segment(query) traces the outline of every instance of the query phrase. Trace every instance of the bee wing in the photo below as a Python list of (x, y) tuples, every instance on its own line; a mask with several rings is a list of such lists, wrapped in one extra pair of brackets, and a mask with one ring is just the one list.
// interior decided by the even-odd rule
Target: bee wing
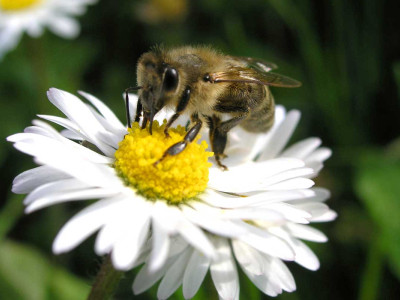
[(271, 62), (268, 62), (261, 59), (249, 57), (239, 57), (231, 56), (231, 59), (238, 62), (243, 63), (244, 63), (249, 67), (254, 69), (260, 72), (268, 72), (272, 70), (276, 69), (279, 67), (277, 65)]
[(269, 72), (261, 72), (255, 69), (250, 68), (236, 67), (232, 67), (227, 71), (221, 72), (217, 72), (209, 74), (209, 81), (213, 83), (226, 82), (252, 83), (271, 86), (277, 87), (281, 87), (292, 88), (301, 86), (300, 82), (283, 75), (278, 74)]

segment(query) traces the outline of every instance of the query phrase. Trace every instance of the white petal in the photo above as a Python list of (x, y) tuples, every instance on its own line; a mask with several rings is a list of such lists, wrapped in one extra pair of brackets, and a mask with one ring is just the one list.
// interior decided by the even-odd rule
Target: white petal
[(113, 127), (125, 130), (125, 127), (110, 109), (104, 103), (94, 96), (88, 93), (82, 92), (84, 91), (79, 91), (79, 95), (80, 94), (85, 97), (88, 101), (90, 101), (92, 105), (96, 107), (98, 110), (104, 117)]
[(184, 275), (183, 280), (183, 286), (182, 286), (184, 298), (189, 299), (193, 298), (197, 292), (206, 275), (210, 265), (211, 260), (207, 257), (198, 251), (194, 250), (187, 265)]
[(311, 179), (303, 178), (296, 178), (288, 180), (269, 186), (268, 185), (268, 190), (289, 190), (302, 189), (306, 189), (311, 187), (315, 184), (314, 183)]
[(306, 204), (316, 202), (325, 202), (330, 196), (330, 191), (324, 188), (314, 187), (310, 190), (314, 192), (314, 195), (311, 196), (307, 198), (305, 197), (302, 199), (300, 198), (294, 201), (293, 202), (293, 203), (298, 204)]
[(305, 240), (316, 242), (326, 242), (329, 240), (328, 239), (325, 234), (324, 234), (320, 231), (312, 227), (304, 225), (292, 223), (288, 223), (286, 227), (290, 234), (298, 238)]
[(250, 133), (239, 127), (235, 128), (234, 132), (230, 132), (228, 143), (226, 147), (225, 153), (227, 156), (227, 158), (223, 160), (226, 165), (231, 166), (251, 161), (264, 149), (265, 145), (268, 141), (268, 137), (270, 134), (270, 132), (266, 133)]
[(238, 236), (245, 233), (245, 230), (236, 224), (227, 220), (221, 219), (223, 212), (214, 212), (210, 209), (204, 211), (204, 205), (194, 203), (193, 207), (198, 209), (193, 209), (189, 207), (185, 207), (182, 209), (184, 214), (188, 219), (190, 221), (215, 234), (228, 237), (233, 237)]
[[(229, 220), (243, 219), (248, 220), (252, 220), (259, 219), (273, 221), (282, 219), (282, 215), (271, 210), (258, 207), (249, 207), (234, 209), (215, 209), (202, 203), (193, 203), (191, 206), (195, 209), (187, 208), (184, 209), (185, 212), (190, 211), (194, 215), (203, 217), (201, 224), (209, 222), (211, 224), (204, 224), (203, 228), (216, 233), (218, 232), (222, 235), (233, 237), (245, 233), (245, 230), (236, 224), (228, 221)], [(207, 228), (215, 226), (222, 228)]]
[(131, 212), (131, 220), (125, 220), (125, 226), (128, 227), (124, 230), (124, 236), (115, 242), (111, 255), (112, 261), (115, 268), (119, 270), (128, 270), (132, 268), (148, 235), (150, 222), (150, 215), (148, 210), (144, 206), (140, 208), (135, 213)]
[(41, 166), (29, 170), (24, 172), (20, 174), (14, 179), (13, 183), (12, 192), (19, 194), (26, 194), (32, 191), (38, 187), (45, 184), (50, 182), (68, 178), (71, 176), (52, 168), (48, 166)]
[(96, 152), (79, 144), (68, 139), (63, 136), (52, 127), (41, 121), (35, 120), (34, 123), (41, 123), (42, 125), (46, 124), (46, 128), (42, 127), (35, 126), (27, 127), (24, 133), (16, 134), (9, 137), (10, 141), (23, 143), (36, 144), (40, 144), (40, 146), (44, 146), (51, 145), (54, 147), (62, 147), (68, 150), (80, 155), (84, 158), (94, 163), (109, 164), (113, 163), (113, 158), (107, 157)]
[(244, 271), (249, 278), (258, 289), (264, 293), (272, 297), (275, 297), (282, 292), (282, 290), (279, 285), (276, 284), (276, 283), (271, 280), (271, 276), (267, 276), (264, 274), (260, 275), (256, 275), (251, 273), (244, 269)]
[(167, 232), (163, 228), (162, 224), (160, 224), (157, 220), (153, 219), (152, 224), (153, 248), (149, 260), (149, 271), (153, 272), (161, 268), (165, 262), (168, 257), (168, 253), (170, 245), (170, 240)]
[(302, 242), (296, 239), (293, 239), (294, 241), (293, 245), (296, 253), (296, 257), (295, 262), (308, 269), (314, 271), (319, 269), (320, 265), (318, 258), (309, 247)]
[(90, 199), (102, 198), (111, 197), (119, 193), (118, 191), (113, 189), (93, 188), (85, 189), (60, 192), (56, 192), (49, 194), (44, 195), (40, 198), (36, 199), (26, 207), (25, 212), (30, 213), (39, 209), (52, 205), (64, 202), (73, 201), (78, 201)]
[(84, 140), (84, 138), (80, 135), (79, 135), (72, 131), (67, 129), (61, 130), (61, 135), (71, 140), (75, 140), (80, 142)]
[(158, 299), (162, 300), (166, 299), (173, 294), (176, 290), (182, 283), (184, 272), (189, 260), (193, 250), (189, 248), (183, 252), (168, 270), (164, 276), (158, 288), (157, 295)]
[(42, 35), (44, 31), (44, 29), (43, 24), (36, 19), (32, 18), (29, 23), (24, 25), (27, 34), (34, 38), (36, 38)]
[(324, 161), (329, 158), (332, 154), (332, 150), (323, 147), (316, 150), (305, 158), (305, 162), (308, 164), (313, 161), (323, 162)]
[(82, 137), (84, 139), (87, 137), (82, 133), (77, 125), (68, 119), (56, 116), (46, 115), (38, 114), (40, 115), (36, 115), (41, 118), (49, 121), (59, 125), (73, 132), (78, 136)]
[(233, 193), (241, 193), (254, 191), (257, 187), (262, 186), (264, 181), (268, 178), (272, 176), (291, 169), (300, 168), (304, 166), (304, 162), (298, 159), (286, 158), (280, 158), (258, 163), (249, 163), (230, 168), (228, 173), (216, 168), (211, 168), (209, 174), (209, 187), (221, 191)]
[[(263, 180), (263, 182), (258, 185), (258, 189), (271, 189), (273, 186), (275, 190), (277, 185), (281, 183), (283, 184), (284, 182), (289, 180), (290, 179), (298, 179), (301, 177), (309, 177), (309, 175), (313, 174), (314, 170), (311, 168), (295, 168), (297, 169), (288, 170), (270, 177), (267, 179)], [(294, 189), (292, 188), (291, 188), (287, 190)], [(294, 188), (297, 189), (299, 188)]]
[(121, 198), (116, 198), (101, 200), (87, 207), (72, 218), (62, 227), (54, 241), (53, 246), (53, 252), (57, 254), (69, 251), (78, 245), (102, 226), (107, 219), (107, 216), (115, 205), (116, 207), (121, 200)]
[(156, 201), (153, 206), (152, 217), (152, 219), (157, 221), (158, 222), (163, 225), (163, 230), (167, 232), (168, 234), (172, 235), (176, 233), (178, 227), (179, 221), (181, 218), (181, 211), (175, 207), (171, 207), (166, 204), (165, 201), (160, 200), (162, 201)]
[(209, 189), (201, 197), (203, 201), (211, 205), (216, 207), (227, 208), (235, 208), (252, 206), (254, 205), (271, 203), (285, 201), (290, 201), (307, 198), (311, 197), (315, 195), (314, 191), (310, 189), (305, 189), (285, 191), (270, 191), (253, 193), (247, 196), (245, 195), (238, 196), (234, 195), (217, 192)]
[(169, 238), (171, 239), (170, 243), (170, 247), (168, 256), (171, 257), (179, 254), (183, 252), (189, 245), (184, 239), (184, 238), (179, 235), (175, 235)]
[(337, 217), (337, 213), (331, 210), (330, 210), (319, 216), (311, 219), (312, 222), (327, 222), (335, 220)]
[(47, 22), (50, 30), (54, 32), (56, 34), (64, 38), (71, 39), (77, 37), (79, 33), (80, 29), (79, 23), (74, 19), (69, 17), (66, 17), (60, 14), (58, 14), (53, 17), (49, 18), (48, 18)]
[(297, 223), (307, 224), (309, 223), (309, 219), (312, 217), (311, 213), (293, 205), (285, 203), (273, 203), (265, 206), (266, 207), (277, 212), (281, 214), (288, 220)]
[(220, 238), (215, 238), (214, 243), (218, 254), (216, 260), (212, 262), (210, 268), (211, 276), (220, 298), (225, 299), (239, 299), (239, 281), (237, 269), (234, 261), (232, 255), (228, 240)]
[(284, 120), (275, 131), (269, 141), (267, 146), (265, 147), (265, 151), (261, 154), (258, 160), (262, 161), (273, 158), (279, 155), (279, 154), (284, 148), (292, 134), (297, 125), (300, 118), (300, 112), (296, 110), (293, 110), (289, 112)]
[(84, 157), (82, 157), (80, 151), (75, 151), (61, 142), (43, 136), (26, 133), (18, 135), (23, 137), (27, 139), (15, 143), (14, 147), (19, 150), (35, 157), (35, 161), (39, 164), (43, 164), (68, 174), (93, 186), (116, 187), (121, 186), (121, 182), (117, 177), (113, 169), (105, 165), (93, 164)]
[(154, 272), (150, 272), (148, 268), (148, 264), (143, 267), (142, 267), (138, 274), (137, 274), (133, 283), (133, 290), (135, 295), (142, 293), (153, 285), (165, 274), (168, 269), (172, 264), (179, 256), (180, 255), (175, 255), (171, 257), (167, 259), (167, 261), (162, 267), (162, 268)]
[(320, 146), (322, 142), (319, 138), (310, 138), (303, 140), (294, 144), (284, 151), (280, 156), (283, 157), (291, 157), (295, 158), (304, 159)]
[[(138, 98), (138, 97), (136, 94), (128, 93), (129, 101), (129, 108), (130, 118), (132, 122), (134, 121), (136, 113)], [(125, 94), (124, 92), (123, 96), (124, 102), (125, 100)]]
[(1, 28), (0, 33), (0, 61), (6, 53), (11, 50), (15, 48), (18, 44), (22, 35), (23, 31), (19, 26), (6, 26)]
[(96, 239), (95, 246), (95, 250), (98, 255), (103, 255), (109, 253), (112, 249), (114, 245), (118, 240), (123, 239), (125, 235), (130, 236), (129, 229), (130, 231), (129, 225), (134, 219), (134, 215), (141, 212), (142, 205), (142, 200), (137, 198), (135, 195), (124, 195), (124, 201), (119, 201), (118, 206), (114, 204), (113, 210), (110, 210), (105, 221), (104, 220), (104, 225), (99, 232)]
[(215, 257), (215, 250), (212, 244), (206, 236), (204, 232), (195, 225), (183, 218), (181, 218), (178, 228), (178, 230), (182, 237), (190, 244), (205, 255), (211, 258)]
[(57, 180), (41, 185), (30, 193), (24, 200), (24, 204), (29, 204), (43, 197), (50, 197), (54, 196), (54, 194), (67, 192), (85, 189), (89, 189), (91, 187), (84, 183), (73, 178)]
[(312, 251), (309, 247), (299, 240), (291, 236), (284, 230), (281, 228), (275, 227), (270, 229), (273, 233), (279, 236), (287, 242), (291, 246), (295, 253), (295, 262), (304, 267), (310, 270), (316, 270), (320, 267), (319, 261), (316, 255)]
[(264, 265), (263, 263), (264, 259), (260, 252), (259, 252), (252, 247), (238, 240), (233, 240), (232, 245), (234, 252), (236, 258), (239, 263), (243, 269), (250, 273), (255, 275), (259, 275), (263, 274), (264, 270)]
[(115, 150), (108, 145), (104, 143), (104, 135), (105, 137), (104, 129), (92, 113), (84, 103), (80, 99), (73, 95), (69, 93), (53, 88), (48, 91), (48, 97), (51, 102), (58, 108), (85, 133), (88, 138), (88, 140), (95, 144), (102, 152), (108, 156), (112, 156), (114, 154)]
[(243, 226), (247, 227), (249, 233), (238, 238), (238, 239), (260, 251), (269, 255), (273, 256), (278, 257), (285, 260), (290, 260), (290, 261), (295, 259), (295, 253), (287, 242), (283, 239), (277, 236), (259, 228), (248, 224), (244, 222), (241, 222)]
[(93, 115), (98, 121), (104, 129), (101, 135), (102, 141), (106, 142), (109, 145), (116, 149), (118, 148), (119, 142), (123, 140), (124, 137), (127, 133), (127, 128), (115, 127), (106, 119), (93, 107), (91, 105), (87, 104), (88, 108), (89, 108)]
[(312, 202), (308, 202), (310, 203), (298, 204), (294, 204), (295, 207), (303, 210), (308, 212), (311, 216), (316, 218), (317, 217), (321, 215), (322, 215), (328, 211), (329, 211), (329, 207), (326, 204), (317, 202), (318, 203)]
[(293, 276), (287, 267), (280, 259), (276, 258), (271, 258), (271, 262), (269, 267), (271, 271), (270, 270), (271, 275), (272, 273), (278, 282), (279, 281), (280, 285), (284, 290), (288, 292), (292, 292), (296, 290), (296, 286), (295, 281)]

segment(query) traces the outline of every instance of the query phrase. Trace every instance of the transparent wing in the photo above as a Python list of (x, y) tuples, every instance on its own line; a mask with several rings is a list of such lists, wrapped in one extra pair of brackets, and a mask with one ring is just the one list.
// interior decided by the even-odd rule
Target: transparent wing
[(235, 61), (242, 63), (244, 63), (249, 67), (254, 69), (260, 72), (268, 72), (272, 70), (276, 69), (279, 67), (277, 65), (271, 62), (268, 62), (264, 60), (256, 58), (248, 57), (239, 57), (231, 56), (230, 58)]
[(274, 73), (259, 70), (254, 68), (233, 67), (227, 71), (213, 73), (209, 74), (209, 81), (213, 83), (228, 82), (251, 83), (272, 86), (277, 87), (281, 87), (292, 88), (301, 86), (301, 83), (298, 81), (286, 76)]

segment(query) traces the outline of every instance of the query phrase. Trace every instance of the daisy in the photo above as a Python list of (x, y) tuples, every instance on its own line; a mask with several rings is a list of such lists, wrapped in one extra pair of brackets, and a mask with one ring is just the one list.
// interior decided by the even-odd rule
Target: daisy
[[(135, 294), (141, 293), (161, 279), (157, 294), (159, 299), (166, 299), (182, 284), (184, 299), (191, 299), (196, 293), (209, 270), (220, 299), (239, 299), (239, 284), (237, 264), (255, 285), (264, 293), (270, 296), (276, 296), (284, 291), (291, 292), (296, 289), (295, 279), (283, 261), (293, 261), (310, 270), (318, 270), (319, 260), (309, 247), (301, 241), (326, 242), (328, 238), (321, 232), (307, 224), (315, 222), (325, 222), (334, 220), (337, 214), (324, 203), (329, 197), (329, 191), (321, 188), (310, 188), (313, 184), (310, 179), (316, 176), (323, 166), (323, 162), (331, 155), (331, 151), (320, 146), (321, 140), (317, 138), (309, 138), (284, 149), (300, 118), (300, 113), (294, 110), (286, 113), (283, 107), (278, 106), (276, 110), (276, 123), (269, 133), (261, 135), (249, 134), (239, 128), (232, 130), (232, 143), (227, 151), (230, 165), (229, 172), (223, 172), (215, 168), (210, 169), (209, 195), (204, 202), (192, 204), (196, 210), (212, 216), (213, 212), (208, 206), (220, 209), (218, 213), (221, 219), (234, 219), (236, 224), (246, 227), (247, 233), (234, 238), (226, 238), (208, 233), (209, 238), (216, 250), (218, 256), (214, 259), (210, 259), (183, 241), (171, 248), (166, 264), (156, 272), (152, 271), (144, 257), (144, 264), (134, 281), (133, 290)], [(288, 159), (298, 159), (299, 165), (285, 168)]]
[[(297, 144), (282, 152), (285, 145), (298, 121), (299, 113), (295, 110), (286, 115), (282, 107), (276, 108), (276, 126), (267, 134), (250, 135), (239, 129), (232, 132), (232, 140), (227, 149), (229, 171), (225, 172), (207, 162), (212, 153), (206, 151), (207, 142), (192, 143), (179, 155), (167, 158), (155, 167), (153, 165), (170, 145), (182, 139), (186, 131), (182, 125), (170, 130), (170, 138), (165, 138), (163, 131), (165, 124), (153, 124), (153, 136), (134, 122), (131, 129), (121, 123), (108, 107), (92, 95), (80, 93), (91, 105), (86, 104), (74, 95), (55, 89), (48, 91), (49, 100), (65, 114), (67, 118), (44, 115), (38, 116), (66, 128), (60, 133), (43, 121), (36, 120), (25, 131), (8, 138), (17, 149), (32, 156), (39, 167), (26, 171), (15, 178), (13, 188), (14, 193), (28, 194), (24, 201), (27, 213), (55, 204), (65, 202), (97, 199), (66, 223), (55, 238), (52, 251), (59, 253), (68, 252), (97, 231), (95, 250), (98, 255), (110, 254), (115, 269), (124, 271), (146, 262), (134, 284), (135, 294), (145, 290), (163, 277), (159, 289), (159, 299), (165, 299), (183, 283), (185, 297), (190, 298), (195, 294), (209, 268), (216, 287), (222, 299), (233, 299), (237, 297), (239, 288), (234, 256), (250, 278), (261, 276), (255, 284), (264, 291), (260, 286), (270, 274), (261, 272), (277, 272), (280, 276), (274, 291), (294, 289), (291, 277), (281, 260), (295, 261), (312, 269), (318, 268), (315, 259), (307, 265), (313, 253), (297, 238), (326, 241), (324, 234), (303, 225), (313, 221), (325, 221), (333, 219), (335, 215), (323, 202), (327, 197), (327, 190), (311, 189), (313, 182), (310, 178), (318, 173), (324, 160), (331, 154), (327, 148), (319, 148), (320, 139), (310, 139)], [(170, 116), (167, 111), (159, 112), (160, 119)], [(135, 107), (136, 98), (131, 104), (131, 108)]]
[(32, 37), (38, 37), (43, 34), (44, 27), (48, 27), (54, 33), (64, 38), (75, 38), (79, 33), (80, 28), (78, 22), (72, 17), (84, 14), (87, 5), (94, 4), (98, 0), (71, 0), (67, 1), (61, 0), (0, 0), (0, 59), (7, 52), (15, 48), (24, 32), (26, 32)]

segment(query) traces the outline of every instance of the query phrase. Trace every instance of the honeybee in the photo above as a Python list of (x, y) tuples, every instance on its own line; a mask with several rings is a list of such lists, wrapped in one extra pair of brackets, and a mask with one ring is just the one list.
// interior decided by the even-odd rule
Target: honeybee
[[(190, 114), (192, 125), (181, 142), (176, 143), (167, 149), (164, 154), (155, 164), (156, 165), (169, 155), (176, 155), (183, 151), (189, 143), (193, 141), (201, 129), (204, 123), (208, 125), (211, 145), (218, 166), (225, 170), (228, 168), (220, 162), (224, 155), (228, 132), (234, 127), (238, 125), (250, 132), (266, 132), (272, 127), (274, 120), (274, 99), (268, 86), (290, 88), (299, 87), (301, 83), (288, 77), (270, 72), (277, 66), (259, 59), (225, 55), (207, 46), (186, 46), (168, 49), (161, 47), (157, 47), (141, 56), (137, 65), (137, 80), (138, 86), (126, 90), (138, 90), (138, 99), (135, 119), (136, 123), (143, 117), (142, 128), (146, 128), (149, 121), (149, 130), (151, 134), (154, 115), (164, 107), (171, 107), (175, 109), (174, 115), (168, 120), (164, 133), (168, 137), (168, 130), (181, 114)], [(129, 112), (127, 112), (129, 125)]]

